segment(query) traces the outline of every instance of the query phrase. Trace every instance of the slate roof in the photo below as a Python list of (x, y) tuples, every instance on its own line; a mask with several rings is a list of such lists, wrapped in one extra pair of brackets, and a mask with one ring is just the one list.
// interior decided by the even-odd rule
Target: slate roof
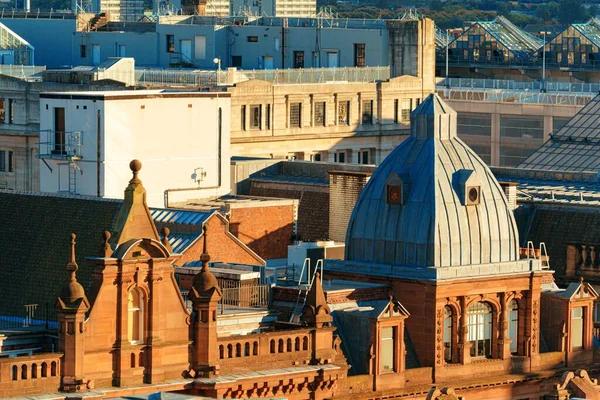
[[(413, 268), (462, 266), (518, 261), (518, 238), (517, 227), (502, 190), (486, 164), (465, 144), (456, 135), (456, 112), (436, 95), (432, 94), (411, 113), (411, 135), (388, 156), (375, 171), (357, 200), (349, 225), (346, 238), (346, 261)], [(465, 193), (460, 187), (459, 178), (470, 170), (469, 181), (476, 180), (480, 190), (480, 204), (475, 206), (463, 206)], [(401, 181), (404, 205), (387, 204), (387, 186), (391, 179)]]
[(530, 239), (537, 249), (540, 242), (545, 242), (550, 260), (550, 268), (556, 271), (557, 279), (565, 275), (565, 270), (567, 250), (567, 243), (600, 244), (600, 211), (598, 207), (554, 205), (550, 204), (527, 204), (518, 208), (515, 212), (521, 239), (521, 243), (524, 247)]
[(587, 171), (600, 173), (600, 94), (594, 98), (584, 107), (562, 128), (557, 132), (551, 135), (550, 139), (520, 164), (517, 168), (528, 169), (562, 171)]
[(0, 191), (0, 220), (2, 224), (0, 231), (0, 314), (23, 315), (25, 304), (36, 304), (53, 309), (57, 296), (68, 278), (65, 266), (70, 253), (69, 236), (72, 232), (77, 234), (76, 258), (79, 268), (77, 275), (79, 282), (87, 289), (91, 283), (92, 267), (86, 262), (85, 257), (99, 255), (102, 231), (110, 229), (123, 201), (55, 195), (28, 194)]
[[(24, 304), (38, 304), (45, 309), (53, 310), (56, 299), (63, 285), (67, 282), (68, 276), (66, 269), (70, 248), (70, 233), (77, 233), (76, 258), (79, 268), (77, 274), (78, 280), (87, 291), (91, 287), (93, 267), (86, 262), (86, 257), (100, 255), (103, 231), (111, 229), (122, 204), (122, 200), (108, 199), (100, 199), (95, 197), (4, 191), (0, 191), (0, 220), (3, 224), (0, 233), (0, 314), (15, 315), (24, 315)], [(181, 253), (202, 234), (202, 225), (215, 211), (204, 212), (179, 210), (150, 209), (155, 222), (165, 223), (182, 228), (182, 232), (172, 232), (169, 239), (174, 251)]]

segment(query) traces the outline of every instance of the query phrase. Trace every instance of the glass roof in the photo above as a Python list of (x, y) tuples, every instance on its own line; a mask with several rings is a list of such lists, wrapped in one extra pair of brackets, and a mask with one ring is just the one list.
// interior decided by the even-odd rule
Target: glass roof
[(562, 128), (557, 132), (543, 145), (517, 167), (522, 168), (567, 171), (583, 171), (600, 172), (600, 95), (593, 98), (589, 104), (582, 109)]
[(542, 39), (536, 37), (520, 29), (503, 17), (498, 17), (492, 21), (481, 21), (477, 23), (505, 47), (516, 54), (523, 53), (520, 55), (525, 55), (525, 53), (530, 53), (542, 47), (544, 43)]
[(572, 24), (573, 28), (591, 41), (595, 45), (600, 47), (600, 21), (596, 18), (592, 18), (585, 23), (580, 23)]

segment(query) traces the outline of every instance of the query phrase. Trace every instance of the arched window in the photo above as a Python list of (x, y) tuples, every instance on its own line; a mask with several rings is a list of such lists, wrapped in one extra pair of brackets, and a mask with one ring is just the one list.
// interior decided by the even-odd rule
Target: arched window
[(492, 310), (489, 304), (482, 302), (477, 302), (468, 309), (468, 339), (471, 343), (471, 348), (470, 352), (472, 357), (491, 357), (492, 341)]
[(258, 356), (258, 342), (254, 342), (253, 345), (253, 356)]
[(224, 359), (224, 347), (225, 346), (221, 345), (219, 347), (219, 357), (220, 359)]
[(14, 381), (18, 380), (18, 368), (15, 364), (12, 368), (12, 380)]
[(510, 301), (508, 309), (508, 336), (511, 340), (510, 347), (510, 351), (514, 354), (518, 352), (518, 338), (519, 310), (519, 306), (517, 301), (513, 299)]
[(453, 324), (453, 314), (451, 306), (445, 306), (444, 311), (444, 330), (443, 334), (444, 336), (444, 359), (446, 363), (452, 363), (452, 346)]
[(133, 343), (141, 342), (143, 337), (144, 315), (144, 302), (142, 290), (137, 289), (131, 289), (128, 294), (128, 340)]
[(227, 358), (232, 358), (233, 356), (233, 348), (232, 344), (228, 344), (227, 347)]
[(138, 366), (140, 367), (144, 367), (145, 364), (144, 359), (144, 354), (145, 353), (141, 352), (139, 354), (139, 359)]
[(57, 376), (57, 364), (54, 360), (51, 364), (51, 376)]
[(41, 376), (42, 378), (46, 378), (47, 376), (47, 363), (45, 362), (43, 362), (41, 366)]
[(275, 340), (272, 339), (270, 342), (270, 353), (272, 354), (276, 353), (276, 347)]
[(303, 337), (303, 350), (309, 350), (309, 341), (308, 337), (304, 336), (306, 337)]
[(22, 380), (26, 380), (28, 378), (27, 373), (27, 365), (22, 365), (21, 370), (21, 378)]
[(241, 344), (239, 343), (236, 344), (236, 349), (235, 356), (237, 357), (241, 357)]
[(287, 352), (292, 352), (292, 340), (293, 339), (289, 338), (287, 340)]
[(250, 356), (250, 343), (248, 342), (246, 342), (244, 346), (244, 354), (245, 358), (246, 356)]
[(130, 366), (131, 368), (135, 368), (136, 364), (136, 357), (134, 353), (131, 353), (130, 356)]
[(38, 376), (38, 367), (36, 363), (33, 363), (31, 367), (31, 377), (32, 379), (36, 379)]
[(300, 339), (301, 338), (297, 337), (295, 339), (295, 351), (300, 351)]
[(284, 343), (283, 339), (279, 339), (278, 344), (278, 351), (279, 353), (283, 353), (284, 351)]

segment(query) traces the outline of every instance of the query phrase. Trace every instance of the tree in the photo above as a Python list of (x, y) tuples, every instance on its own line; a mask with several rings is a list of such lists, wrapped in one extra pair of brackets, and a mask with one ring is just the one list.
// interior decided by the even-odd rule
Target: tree
[(535, 12), (535, 16), (543, 21), (549, 21), (553, 18), (552, 17), (549, 7), (545, 4), (542, 4), (537, 6)]
[(586, 13), (584, 8), (580, 0), (561, 0), (559, 10), (558, 17), (559, 21), (563, 24), (569, 24), (582, 21), (586, 19)]

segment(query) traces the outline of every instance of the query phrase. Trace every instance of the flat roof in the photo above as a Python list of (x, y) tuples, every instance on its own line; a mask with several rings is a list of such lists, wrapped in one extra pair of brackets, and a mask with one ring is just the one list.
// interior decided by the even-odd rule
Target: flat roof
[(232, 94), (225, 92), (200, 92), (190, 91), (158, 90), (124, 90), (114, 91), (85, 91), (79, 92), (75, 91), (59, 92), (47, 92), (39, 94), (41, 99), (63, 99), (86, 100), (124, 100), (133, 99), (156, 98), (229, 98)]

